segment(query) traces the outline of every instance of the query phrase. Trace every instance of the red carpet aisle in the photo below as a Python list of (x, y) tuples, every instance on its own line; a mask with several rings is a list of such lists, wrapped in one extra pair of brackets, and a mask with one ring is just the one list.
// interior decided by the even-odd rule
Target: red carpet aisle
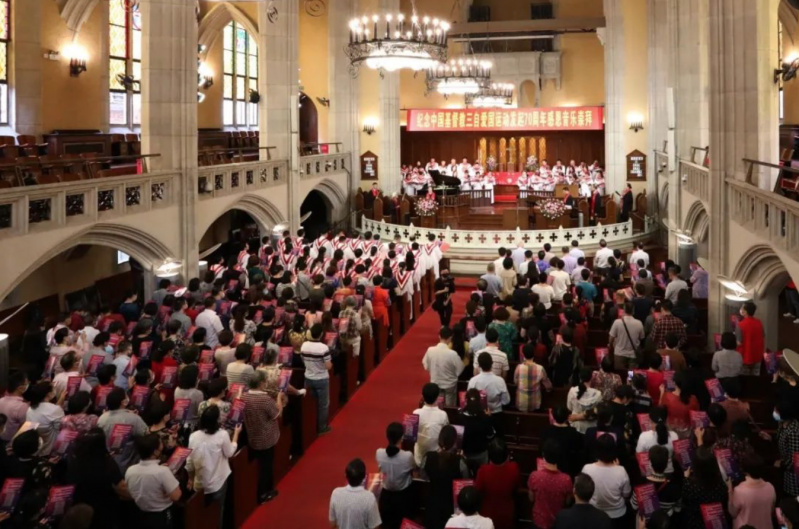
[[(331, 433), (318, 439), (278, 486), (279, 496), (256, 511), (244, 525), (245, 529), (279, 528), (284, 529), (312, 529), (329, 527), (328, 517), (329, 499), (333, 489), (346, 484), (344, 470), (348, 462), (357, 457), (363, 459), (369, 472), (376, 472), (375, 453), (378, 448), (385, 446), (385, 427), (392, 421), (401, 421), (402, 415), (415, 409), (421, 397), (421, 388), (429, 379), (421, 364), (426, 349), (437, 342), (440, 325), (437, 313), (428, 309), (388, 356), (333, 420)], [(462, 316), (468, 292), (458, 291), (453, 298), (455, 310), (454, 323)]]

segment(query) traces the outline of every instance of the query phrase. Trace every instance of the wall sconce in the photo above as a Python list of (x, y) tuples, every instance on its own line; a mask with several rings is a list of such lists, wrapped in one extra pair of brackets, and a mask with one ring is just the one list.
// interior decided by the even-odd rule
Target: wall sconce
[(363, 130), (366, 134), (371, 135), (376, 132), (377, 120), (374, 118), (368, 118), (364, 120), (363, 126)]
[(206, 90), (213, 86), (214, 82), (214, 73), (212, 69), (204, 62), (200, 62), (198, 69), (198, 85), (201, 89)]
[(316, 97), (316, 99), (322, 106), (329, 107), (330, 105), (330, 99), (322, 97)]
[(64, 51), (64, 56), (69, 59), (70, 76), (77, 77), (83, 72), (87, 71), (88, 52), (81, 46), (72, 42)]
[(629, 125), (629, 129), (634, 131), (636, 133), (644, 129), (643, 120), (643, 115), (635, 113), (629, 115), (628, 118)]
[(781, 77), (784, 82), (789, 81), (795, 78), (798, 70), (799, 70), (799, 54), (793, 53), (784, 60), (781, 68), (774, 69), (774, 83), (778, 83)]

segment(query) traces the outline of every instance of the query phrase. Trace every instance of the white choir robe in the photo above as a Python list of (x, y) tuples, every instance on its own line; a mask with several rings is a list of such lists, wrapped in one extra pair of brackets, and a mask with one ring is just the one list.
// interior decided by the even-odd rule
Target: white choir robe
[(439, 278), (439, 273), (440, 261), (443, 256), (439, 244), (435, 242), (431, 243), (426, 243), (423, 248), (423, 253), (427, 264), (426, 269), (433, 269), (436, 280)]
[(490, 203), (494, 205), (494, 183), (486, 178), (484, 178), (482, 183), (483, 189), (487, 190), (489, 192), (490, 196)]

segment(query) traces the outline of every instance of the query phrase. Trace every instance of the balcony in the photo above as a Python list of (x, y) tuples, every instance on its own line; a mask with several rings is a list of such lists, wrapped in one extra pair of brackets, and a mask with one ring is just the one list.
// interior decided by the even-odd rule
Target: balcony
[(277, 186), (288, 182), (289, 165), (287, 160), (266, 160), (199, 167), (198, 172), (198, 188), (199, 200), (203, 200)]
[(130, 214), (146, 212), (170, 207), (176, 203), (176, 197), (179, 186), (180, 173), (175, 171), (160, 171), (137, 175), (130, 175), (10, 188), (0, 190), (0, 239), (4, 239), (66, 227), (95, 223)]
[(709, 168), (684, 160), (679, 160), (679, 173), (683, 183), (683, 188), (691, 194), (702, 201), (707, 209), (710, 197)]
[(761, 189), (750, 183), (732, 178), (727, 178), (728, 204), (731, 219), (759, 237), (767, 240), (776, 248), (789, 253), (796, 252), (799, 248), (799, 202), (795, 201), (772, 192)]
[(302, 181), (340, 172), (351, 172), (351, 153), (346, 152), (344, 153), (320, 154), (304, 156), (300, 157), (300, 172)]

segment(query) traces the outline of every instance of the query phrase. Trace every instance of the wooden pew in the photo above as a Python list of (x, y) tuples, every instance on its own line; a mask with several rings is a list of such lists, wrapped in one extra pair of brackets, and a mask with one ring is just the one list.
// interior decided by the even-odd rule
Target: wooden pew
[(347, 346), (342, 352), (345, 356), (345, 369), (342, 375), (343, 385), (343, 389), (342, 393), (345, 402), (350, 400), (354, 394), (357, 388), (359, 369), (359, 358), (353, 357), (351, 347)]
[[(412, 297), (409, 299), (407, 295), (402, 298), (401, 317), (401, 332), (403, 336), (410, 331), (411, 321), (411, 307), (414, 298)], [(413, 312), (418, 312), (418, 308), (417, 310)]]
[(329, 421), (339, 412), (344, 398), (344, 390), (342, 382), (342, 375), (339, 373), (331, 373), (330, 378), (330, 396), (329, 403), (330, 401), (329, 410)]
[(275, 448), (274, 471), (274, 481), (276, 485), (288, 472), (292, 463), (291, 454), (291, 450), (293, 442), (293, 430), (290, 423), (287, 423), (284, 417), (280, 427), (280, 438)]
[(375, 343), (374, 338), (367, 332), (366, 332), (361, 335), (361, 348), (359, 360), (359, 378), (362, 382), (366, 380), (374, 369), (375, 365)]
[(257, 490), (259, 471), (257, 461), (249, 461), (249, 456), (248, 449), (245, 447), (231, 458), (230, 463), (232, 475), (231, 488), (228, 495), (234, 499), (235, 505), (233, 512), (235, 527), (241, 527), (247, 519), (257, 507)]
[(412, 321), (415, 323), (419, 318), (423, 310), (421, 300), (421, 289), (416, 289), (413, 294), (412, 301), (413, 314), (412, 315)]
[(203, 493), (194, 493), (185, 503), (184, 515), (185, 527), (193, 529), (218, 529), (219, 525), (220, 511), (220, 506), (218, 502), (213, 502), (207, 505)]
[(392, 350), (395, 347), (399, 341), (402, 334), (401, 310), (400, 305), (403, 301), (399, 300), (395, 303), (393, 303), (389, 309), (389, 314), (391, 326), (391, 335), (390, 346)]
[(381, 325), (379, 321), (376, 320), (372, 320), (372, 324), (374, 336), (375, 350), (375, 360), (376, 364), (381, 363), (385, 357), (388, 351), (388, 339), (389, 327)]

